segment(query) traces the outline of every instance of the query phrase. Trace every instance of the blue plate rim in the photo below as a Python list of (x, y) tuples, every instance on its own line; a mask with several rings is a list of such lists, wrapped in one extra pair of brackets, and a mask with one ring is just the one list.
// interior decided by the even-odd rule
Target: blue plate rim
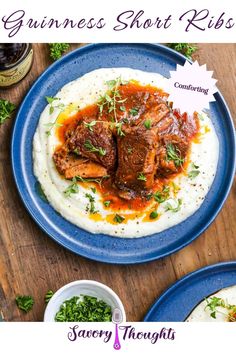
[(13, 128), (11, 142), (11, 160), (13, 175), (19, 195), (25, 207), (30, 215), (40, 228), (52, 239), (60, 245), (72, 252), (88, 259), (110, 264), (119, 264), (128, 265), (146, 263), (163, 258), (180, 250), (188, 245), (201, 235), (210, 225), (215, 219), (222, 208), (229, 194), (234, 178), (236, 167), (236, 137), (233, 120), (230, 111), (222, 94), (218, 91), (215, 95), (215, 97), (222, 101), (225, 110), (228, 117), (228, 122), (230, 126), (230, 132), (232, 143), (234, 146), (232, 159), (233, 161), (230, 175), (224, 196), (221, 200), (214, 212), (203, 227), (193, 234), (192, 237), (187, 240), (180, 245), (159, 255), (148, 256), (143, 259), (137, 259), (132, 261), (126, 260), (118, 260), (102, 259), (98, 256), (94, 255), (89, 256), (80, 251), (80, 253), (75, 250), (62, 239), (58, 239), (56, 235), (49, 233), (46, 226), (38, 220), (37, 215), (31, 210), (31, 206), (25, 198), (20, 186), (20, 181), (18, 180), (17, 171), (14, 158), (15, 141), (17, 138), (17, 124), (20, 116), (21, 116), (24, 105), (33, 90), (44, 78), (48, 74), (53, 71), (71, 56), (75, 55), (75, 53), (80, 53), (94, 47), (105, 47), (111, 45), (143, 45), (154, 48), (160, 48), (165, 51), (171, 52), (173, 55), (182, 59), (190, 61), (183, 55), (164, 45), (155, 43), (96, 43), (85, 45), (70, 52), (55, 62), (46, 69), (40, 75), (35, 81), (25, 96), (20, 106), (16, 116)]
[[(148, 318), (152, 316), (152, 312), (156, 310), (160, 303), (174, 291), (183, 284), (190, 279), (194, 279), (193, 278), (212, 270), (225, 269), (223, 268), (235, 267), (236, 270), (236, 261), (224, 261), (226, 262), (213, 263), (215, 264), (205, 266), (198, 269), (189, 273), (178, 280), (168, 287), (157, 299), (151, 306), (145, 316), (143, 320), (145, 322), (147, 322), (151, 320)], [(151, 321), (152, 322), (157, 322), (155, 321)]]

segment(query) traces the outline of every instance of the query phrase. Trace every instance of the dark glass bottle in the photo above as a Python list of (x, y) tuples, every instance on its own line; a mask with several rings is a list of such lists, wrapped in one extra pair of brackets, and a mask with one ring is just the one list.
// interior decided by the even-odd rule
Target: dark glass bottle
[(31, 44), (27, 43), (0, 43), (0, 88), (4, 88), (12, 86), (20, 81), (26, 76), (30, 69), (32, 64), (33, 58), (33, 49)]

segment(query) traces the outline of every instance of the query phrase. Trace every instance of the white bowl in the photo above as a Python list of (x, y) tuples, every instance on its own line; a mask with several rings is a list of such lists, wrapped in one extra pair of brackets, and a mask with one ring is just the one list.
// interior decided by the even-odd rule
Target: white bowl
[(111, 306), (112, 312), (113, 312), (115, 308), (119, 308), (122, 314), (123, 322), (127, 321), (126, 320), (126, 316), (124, 308), (122, 303), (120, 299), (116, 293), (112, 289), (105, 285), (101, 283), (96, 281), (86, 280), (79, 280), (67, 284), (61, 288), (53, 295), (48, 304), (45, 311), (44, 316), (44, 322), (55, 322), (55, 316), (63, 302), (75, 296), (83, 295), (87, 295), (96, 297), (104, 301)]

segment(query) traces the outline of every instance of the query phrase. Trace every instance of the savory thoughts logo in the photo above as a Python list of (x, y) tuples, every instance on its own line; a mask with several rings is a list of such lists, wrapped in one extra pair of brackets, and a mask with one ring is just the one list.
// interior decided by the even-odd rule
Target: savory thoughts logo
[[(99, 340), (105, 343), (110, 343), (116, 351), (121, 349), (121, 341), (125, 342), (132, 341), (142, 341), (147, 342), (148, 340), (151, 344), (155, 344), (162, 340), (167, 340), (171, 341), (175, 340), (176, 333), (173, 328), (167, 328), (163, 327), (159, 330), (155, 331), (141, 331), (135, 328), (135, 323), (134, 325), (128, 324), (124, 324), (120, 325), (122, 318), (119, 312), (117, 308), (114, 312), (112, 321), (115, 325), (114, 330), (107, 330), (100, 328), (101, 324), (100, 323), (98, 328), (88, 329), (88, 323), (85, 325), (79, 324), (69, 327), (69, 331), (67, 335), (68, 340), (72, 342), (84, 340)], [(86, 325), (86, 329), (84, 328)]]

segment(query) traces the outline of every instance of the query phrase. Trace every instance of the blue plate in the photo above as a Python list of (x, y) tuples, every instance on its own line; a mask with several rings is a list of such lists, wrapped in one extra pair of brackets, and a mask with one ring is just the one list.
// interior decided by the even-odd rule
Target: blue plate
[(45, 96), (54, 96), (62, 86), (92, 70), (104, 67), (128, 67), (153, 72), (157, 72), (169, 78), (169, 70), (175, 70), (177, 64), (183, 64), (187, 58), (164, 46), (152, 44), (93, 44), (78, 49), (70, 53), (52, 65), (39, 77), (26, 96), (19, 110), (15, 123), (12, 140), (12, 163), (15, 180), (21, 197), (30, 214), (40, 227), (51, 237), (63, 246), (76, 253), (91, 259), (110, 263), (129, 264), (146, 262), (163, 257), (180, 249), (191, 242), (206, 229), (214, 219), (221, 208), (229, 192), (235, 170), (235, 143), (234, 130), (229, 111), (220, 93), (215, 94), (216, 102), (211, 105), (211, 114), (220, 144), (220, 151), (219, 162), (215, 179), (213, 185), (200, 209), (192, 216), (183, 222), (163, 232), (147, 237), (136, 239), (123, 239), (100, 234), (94, 235), (79, 228), (67, 221), (39, 196), (36, 189), (36, 180), (33, 173), (32, 148), (32, 139), (37, 126), (40, 115), (46, 105)]
[(236, 262), (226, 262), (224, 263), (220, 263), (202, 268), (194, 272), (189, 274), (178, 281), (167, 290), (162, 295), (154, 304), (150, 309), (143, 321), (154, 322), (181, 322), (185, 320), (192, 311), (203, 299), (220, 290), (223, 288), (236, 285)]

